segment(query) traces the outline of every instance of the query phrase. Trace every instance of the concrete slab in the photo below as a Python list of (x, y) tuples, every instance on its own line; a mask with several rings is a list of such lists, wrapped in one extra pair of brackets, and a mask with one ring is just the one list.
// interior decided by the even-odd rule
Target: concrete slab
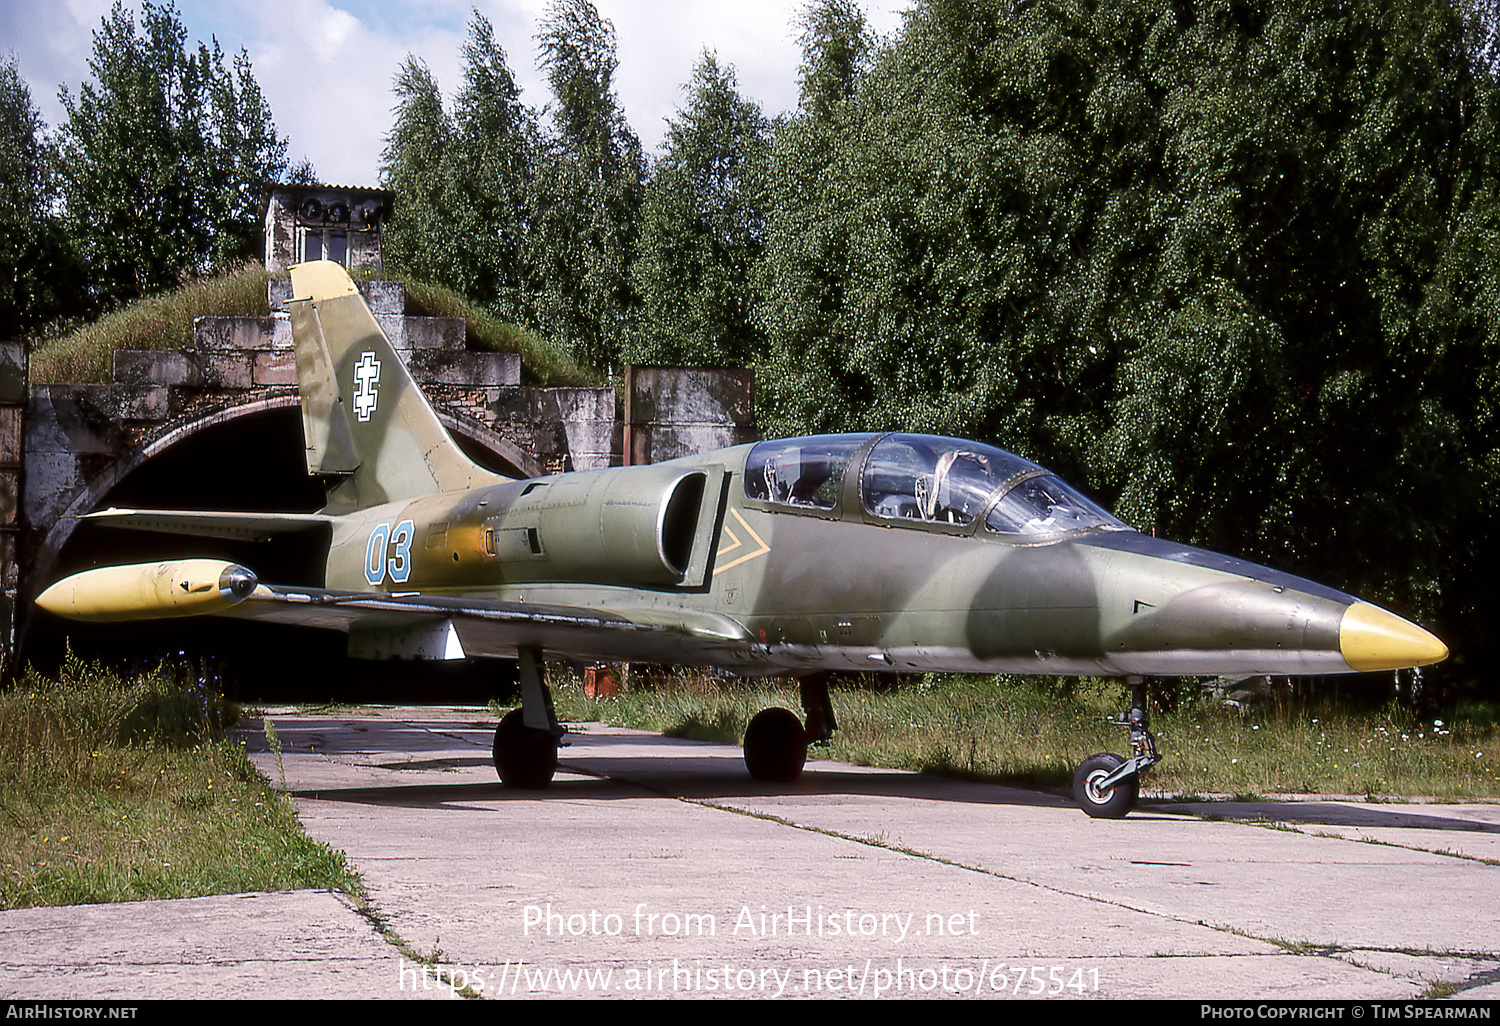
[(747, 779), (737, 749), (594, 725), (573, 736), (552, 789), (530, 794), (501, 789), (489, 764), (492, 721), (472, 715), (393, 710), (367, 717), (273, 716), (282, 745), (281, 770), (263, 749), (253, 756), (274, 781), (283, 770), (311, 834), (349, 852), (382, 916), (403, 939), (488, 994), (920, 996), (1033, 993), (1063, 996), (1408, 999), (1445, 988), (1487, 990), (1500, 973), (1500, 899), (1495, 896), (1496, 867), (1476, 859), (1500, 832), (1494, 807), (1216, 803), (1208, 808), (1149, 803), (1122, 823), (1089, 820), (1063, 799), (1031, 792), (816, 761), (797, 784), (771, 789)]
[(343, 895), (307, 890), (288, 894), (259, 893), (161, 901), (0, 911), (0, 998), (34, 1000), (135, 1000), (171, 998), (360, 998), (376, 993), (417, 998), (447, 996), (444, 991), (414, 985), (403, 990), (389, 986), (391, 947)]
[(773, 788), (749, 781), (737, 749), (591, 724), (578, 728), (551, 789), (527, 794), (501, 788), (489, 761), (493, 719), (481, 710), (390, 709), (320, 716), (273, 712), (275, 746), (256, 722), (245, 733), (254, 761), (274, 781), (286, 781), (310, 834), (344, 850), (363, 875), (371, 908), (322, 891), (0, 912), (0, 995), (8, 998), (309, 997), (450, 997), (458, 985), (484, 997), (1052, 997), (1408, 1000), (1438, 993), (1485, 1001), (1500, 994), (1500, 903), (1491, 856), (1500, 825), (1496, 806), (1339, 803), (1147, 803), (1124, 822), (1093, 821), (1056, 796), (816, 760), (797, 784)]

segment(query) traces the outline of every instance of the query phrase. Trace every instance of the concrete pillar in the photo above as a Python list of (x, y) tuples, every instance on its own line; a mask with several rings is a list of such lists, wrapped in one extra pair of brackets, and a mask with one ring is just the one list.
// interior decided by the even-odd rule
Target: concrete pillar
[(19, 582), (18, 545), (21, 522), (20, 507), (23, 442), (23, 419), (27, 390), (26, 349), (21, 342), (0, 343), (0, 655), (8, 657), (14, 652), (15, 608)]
[(754, 371), (746, 369), (712, 368), (676, 368), (629, 366), (625, 368), (624, 389), (625, 396), (623, 454), (624, 465), (650, 464), (758, 440), (754, 417)]

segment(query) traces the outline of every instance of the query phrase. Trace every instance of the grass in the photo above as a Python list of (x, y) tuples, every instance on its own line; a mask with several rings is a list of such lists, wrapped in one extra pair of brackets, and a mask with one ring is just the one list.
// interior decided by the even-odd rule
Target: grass
[[(30, 355), (30, 377), (32, 382), (97, 383), (111, 381), (114, 350), (175, 350), (192, 349), (192, 319), (203, 315), (268, 317), (267, 286), (272, 276), (256, 264), (242, 269), (191, 281), (173, 291), (129, 304), (81, 327), (69, 328), (39, 340)], [(598, 385), (601, 375), (573, 363), (563, 351), (525, 329), (500, 320), (450, 290), (390, 272), (384, 276), (406, 285), (408, 311), (415, 315), (461, 317), (467, 321), (466, 345), (471, 349), (520, 353), (525, 382), (545, 386)]]
[(1157, 738), (1165, 751), (1172, 753), (1170, 769), (1165, 762), (1152, 785), (1177, 790), (1226, 791), (1260, 794), (1295, 793), (1353, 794), (1377, 798), (1421, 796), (1451, 799), (1500, 797), (1500, 726), (1493, 721), (1437, 717), (1421, 720), (1393, 703), (1381, 709), (1363, 713), (1327, 707), (1272, 711), (1244, 718), (1212, 707), (1192, 706), (1162, 720)]
[(0, 695), (0, 908), (197, 896), (245, 891), (327, 888), (358, 895), (358, 880), (339, 853), (305, 836), (288, 801), (251, 765), (240, 744), (223, 736), (237, 711), (197, 683), (165, 668), (128, 678), (69, 657), (57, 680), (29, 676)]
[(449, 289), (416, 280), (397, 272), (385, 271), (383, 277), (404, 282), (406, 288), (408, 312), (419, 315), (464, 318), (467, 324), (467, 343), (470, 349), (520, 353), (524, 381), (529, 384), (549, 386), (589, 386), (601, 384), (602, 375), (574, 363), (562, 350), (527, 330), (498, 318)]
[[(1500, 724), (1489, 718), (1492, 707), (1477, 707), (1465, 718), (1418, 719), (1394, 704), (1367, 713), (1323, 707), (1270, 708), (1248, 716), (1189, 697), (1172, 712), (1153, 711), (1152, 726), (1165, 759), (1145, 777), (1146, 793), (1265, 795), (1320, 792), (1386, 798), (1414, 796), (1460, 799), (1500, 797)], [(859, 764), (940, 773), (1061, 791), (1069, 789), (1075, 766), (1100, 751), (1126, 752), (1125, 728), (1107, 721), (1129, 705), (1126, 689), (1109, 680), (1060, 681), (1036, 677), (931, 675), (920, 678), (869, 678), (864, 686), (842, 685), (829, 689), (840, 728), (823, 754)], [(554, 672), (556, 709), (563, 719), (605, 721), (683, 737), (739, 743), (751, 715), (773, 704), (801, 710), (796, 687), (776, 681), (736, 681), (699, 672), (679, 671), (641, 682), (617, 699), (590, 699), (565, 672)]]
[(32, 382), (109, 382), (112, 374), (112, 354), (115, 349), (150, 350), (191, 349), (193, 317), (208, 315), (269, 316), (266, 288), (271, 276), (260, 267), (250, 266), (241, 270), (195, 280), (163, 295), (137, 301), (59, 337), (42, 340), (30, 354), (29, 376)]

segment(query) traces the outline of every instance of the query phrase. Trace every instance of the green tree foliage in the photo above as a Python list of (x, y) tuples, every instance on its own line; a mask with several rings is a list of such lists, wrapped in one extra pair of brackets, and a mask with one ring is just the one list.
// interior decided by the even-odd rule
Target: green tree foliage
[(395, 119), (383, 153), (382, 186), (396, 193), (393, 212), (382, 233), (383, 255), (392, 266), (450, 287), (458, 274), (451, 262), (460, 258), (449, 205), (453, 196), (448, 177), (452, 170), (449, 152), (452, 131), (437, 82), (424, 62), (409, 56), (398, 72), (394, 86), (396, 96)]
[[(852, 217), (855, 184), (844, 180), (846, 155), (859, 148), (849, 136), (862, 129), (854, 100), (872, 47), (861, 11), (845, 0), (819, 0), (808, 6), (802, 19), (801, 104), (795, 116), (777, 126), (768, 174), (765, 254), (758, 272), (756, 320), (767, 341), (766, 355), (758, 365), (758, 402), (763, 429), (771, 433), (793, 434), (810, 430), (839, 429), (862, 420), (868, 429), (882, 425), (882, 411), (874, 408), (875, 388), (850, 361), (858, 362), (864, 334), (850, 318), (848, 285), (859, 229)], [(820, 411), (819, 393), (827, 389), (831, 405)], [(829, 372), (843, 363), (846, 371), (832, 378)], [(902, 156), (892, 152), (893, 165)]]
[(268, 108), (243, 51), (228, 68), (217, 45), (187, 49), (185, 32), (173, 6), (143, 5), (139, 30), (130, 12), (118, 1), (95, 33), (90, 67), (95, 81), (82, 84), (76, 97), (64, 88), (59, 95), (68, 117), (61, 129), (59, 167), (68, 233), (87, 265), (95, 300), (107, 304), (148, 294), (176, 284), (183, 276), (223, 267), (253, 254), (262, 229), (257, 216), (261, 190), (287, 171), (286, 142), (276, 136)]
[(531, 320), (529, 274), (524, 245), (539, 137), (534, 113), (520, 101), (519, 92), (489, 21), (475, 14), (463, 52), (465, 81), (451, 116), (444, 111), (438, 85), (425, 65), (410, 57), (398, 73), (396, 118), (384, 153), (383, 182), (397, 194), (394, 217), (385, 230), (386, 255), (393, 265), (455, 290), (512, 321)]
[[(1473, 0), (1117, 0), (1041, 0), (917, 0), (895, 38), (877, 43), (852, 0), (814, 0), (802, 15), (801, 105), (766, 141), (766, 124), (714, 61), (701, 61), (652, 180), (613, 93), (614, 32), (586, 0), (555, 0), (537, 36), (553, 95), (552, 132), (534, 151), (528, 203), (484, 216), (525, 238), (517, 288), (533, 297), (538, 325), (585, 361), (731, 362), (757, 352), (762, 429), (774, 433), (877, 428), (937, 431), (995, 442), (1053, 466), (1139, 525), (1335, 583), (1431, 623), (1474, 668), (1500, 643), (1485, 614), (1500, 597), (1487, 569), (1496, 556), (1500, 462), (1495, 403), (1500, 330), (1500, 94), (1494, 12)], [(397, 120), (418, 167), (452, 150), (462, 132), (444, 120), (435, 85), (412, 79), (413, 121)], [(508, 77), (480, 90), (494, 111), (512, 110)]]
[(490, 23), (476, 14), (469, 41), (464, 45), (465, 84), (456, 101), (454, 151), (469, 174), (460, 181), (467, 193), (459, 226), (463, 239), (475, 241), (474, 259), (476, 280), (467, 289), (460, 283), (455, 286), (513, 321), (531, 320), (530, 275), (524, 257), (525, 238), (530, 219), (530, 193), (540, 142), (535, 114), (520, 101), (520, 92), (507, 65), (505, 51), (496, 43)]
[(13, 58), (0, 64), (0, 339), (14, 338), (81, 302), (80, 273), (53, 209), (56, 193), (53, 164), (40, 115)]
[(538, 325), (547, 335), (570, 348), (576, 359), (599, 366), (616, 362), (636, 301), (628, 275), (636, 244), (637, 221), (647, 169), (639, 141), (625, 120), (612, 86), (616, 64), (614, 27), (586, 0), (554, 0), (536, 35), (543, 67), (557, 103), (551, 112), (556, 134), (547, 140), (538, 160), (528, 244), (529, 264), (536, 274)]
[(397, 106), (383, 161), (383, 183), (396, 193), (395, 214), (386, 231), (386, 254), (393, 264), (421, 278), (446, 285), (510, 320), (533, 326), (581, 362), (602, 366), (616, 361), (636, 302), (629, 276), (646, 173), (645, 158), (617, 103), (612, 84), (616, 63), (613, 27), (585, 0), (556, 0), (538, 29), (541, 62), (556, 100), (550, 134), (541, 131), (535, 113), (524, 104), (489, 22), (476, 13), (463, 51), (465, 82), (451, 115), (445, 112), (438, 85), (424, 63), (409, 57), (396, 80)]
[(738, 95), (733, 68), (720, 68), (713, 54), (705, 53), (693, 71), (687, 104), (678, 119), (669, 123), (663, 156), (655, 165), (640, 216), (640, 236), (631, 278), (641, 303), (639, 319), (624, 350), (626, 362), (692, 366), (744, 365), (761, 350), (752, 321), (752, 275), (764, 246), (764, 182), (770, 143), (770, 125), (756, 104)]
[(283, 180), (299, 181), (315, 178), (311, 163), (304, 158), (294, 169), (288, 164), (287, 139), (277, 137), (272, 112), (255, 78), (248, 53), (243, 49), (233, 57), (231, 68), (225, 68), (217, 40), (210, 49), (199, 46), (198, 63), (206, 72), (208, 130), (203, 134), (208, 160), (203, 177), (204, 207), (213, 230), (208, 269), (225, 270), (246, 259), (260, 256), (264, 246), (264, 226), (260, 213), (265, 187)]
[(760, 321), (769, 341), (759, 385), (768, 429), (922, 428), (994, 440), (1087, 482), (1135, 523), (1313, 575), (1384, 600), (1472, 643), (1494, 643), (1481, 611), (1496, 597), (1479, 568), (1495, 558), (1496, 429), (1493, 402), (1500, 330), (1496, 130), (1500, 101), (1482, 20), (1446, 0), (1238, 3), (1232, 0), (1010, 3), (987, 0), (921, 0), (899, 35), (841, 90), (807, 85), (845, 80), (818, 72), (837, 48), (805, 40), (804, 105), (776, 139)]
[(853, 0), (812, 0), (798, 19), (802, 32), (799, 38), (803, 53), (799, 68), (800, 106), (806, 112), (817, 118), (827, 118), (833, 109), (854, 96), (856, 85), (872, 54), (873, 45), (863, 12)]

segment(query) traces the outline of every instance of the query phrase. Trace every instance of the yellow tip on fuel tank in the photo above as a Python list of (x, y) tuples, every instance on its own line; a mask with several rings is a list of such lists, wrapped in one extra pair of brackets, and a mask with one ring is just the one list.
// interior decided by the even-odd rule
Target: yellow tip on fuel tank
[(1394, 670), (1437, 663), (1447, 658), (1449, 653), (1445, 644), (1430, 632), (1396, 615), (1369, 603), (1357, 601), (1347, 608), (1340, 624), (1339, 639), (1341, 653), (1351, 668), (1357, 671)]
[(37, 606), (62, 617), (86, 621), (112, 621), (197, 615), (224, 611), (247, 597), (256, 588), (256, 576), (244, 567), (220, 560), (191, 559), (101, 568), (73, 575), (50, 586), (36, 599)]

